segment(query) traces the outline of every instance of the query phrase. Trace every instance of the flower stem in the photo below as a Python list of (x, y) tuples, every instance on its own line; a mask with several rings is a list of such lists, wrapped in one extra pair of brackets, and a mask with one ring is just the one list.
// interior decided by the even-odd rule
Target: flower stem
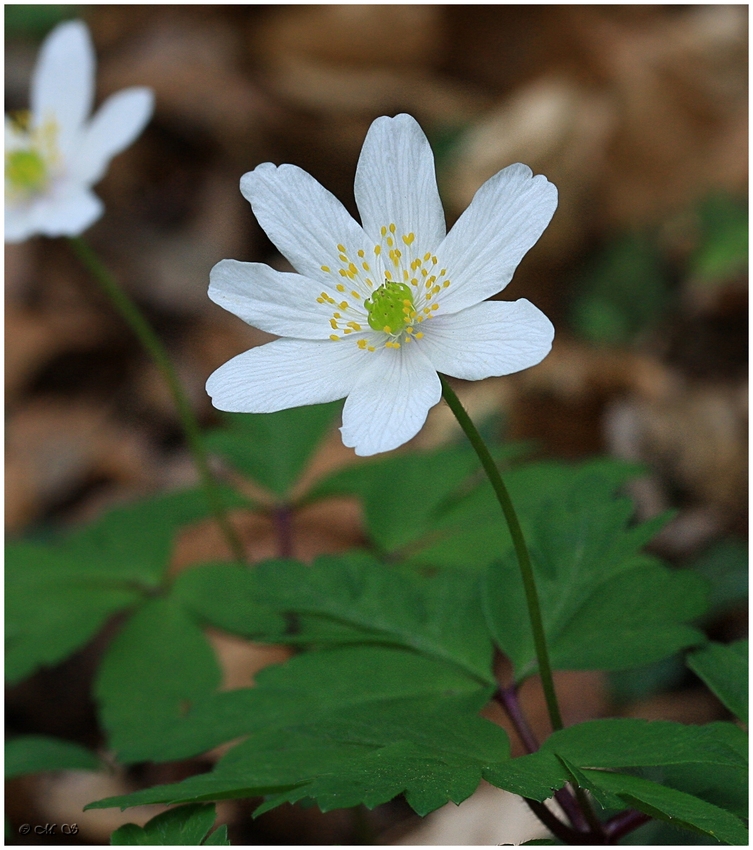
[(170, 390), (211, 511), (235, 558), (240, 562), (245, 562), (243, 546), (235, 530), (231, 524), (209, 467), (208, 459), (198, 423), (168, 355), (157, 335), (134, 303), (120, 286), (85, 240), (79, 236), (68, 238), (74, 252), (96, 281), (160, 370)]
[(443, 396), (472, 445), (492, 485), (510, 531), (518, 561), (526, 598), (537, 660), (551, 725), (554, 731), (562, 729), (563, 725), (555, 691), (537, 589), (530, 557), (512, 501), (491, 454), (472, 421), (444, 376), (440, 375)]

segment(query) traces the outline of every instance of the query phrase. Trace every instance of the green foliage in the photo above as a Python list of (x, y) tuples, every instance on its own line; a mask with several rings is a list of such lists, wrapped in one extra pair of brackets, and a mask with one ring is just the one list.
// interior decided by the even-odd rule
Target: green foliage
[(748, 596), (748, 545), (736, 539), (726, 539), (715, 544), (693, 561), (690, 566), (693, 571), (705, 578), (711, 586), (708, 616), (712, 617), (727, 612), (733, 605), (744, 605)]
[(418, 700), (394, 700), (331, 713), (315, 722), (259, 732), (229, 752), (211, 773), (193, 777), (183, 782), (100, 801), (89, 807), (126, 806), (157, 802), (188, 802), (274, 794), (260, 809), (265, 811), (284, 802), (313, 798), (323, 811), (362, 804), (372, 807), (404, 792), (409, 803), (422, 815), (452, 800), (458, 804), (475, 790), (486, 766), (508, 759), (509, 745), (504, 731), (490, 722), (467, 714), (456, 700), (422, 698)]
[[(529, 518), (527, 540), (532, 556), (552, 666), (557, 669), (598, 669), (615, 670), (659, 660), (686, 646), (703, 642), (703, 635), (685, 623), (699, 616), (705, 609), (706, 584), (694, 574), (670, 571), (639, 551), (663, 523), (663, 518), (631, 527), (632, 504), (626, 499), (608, 498), (603, 480), (580, 474), (552, 499), (541, 500), (537, 513)], [(513, 661), (517, 682), (536, 671), (536, 655), (528, 619), (523, 587), (514, 555), (509, 552), (504, 559), (491, 566), (487, 574), (483, 599), (488, 625), (498, 645)]]
[(728, 645), (711, 643), (687, 657), (687, 664), (704, 682), (729, 710), (744, 723), (748, 723), (748, 640), (741, 640)]
[(74, 5), (60, 4), (37, 5), (23, 4), (6, 4), (4, 8), (5, 32), (6, 37), (29, 37), (41, 39), (56, 25), (65, 20), (81, 16), (82, 7)]
[[(279, 613), (313, 615), (348, 628), (334, 633), (334, 643), (342, 640), (396, 644), (454, 665), (484, 684), (494, 684), (491, 668), (492, 644), (483, 623), (476, 577), (445, 571), (425, 578), (389, 568), (368, 556), (351, 553), (346, 555), (320, 557), (311, 568), (292, 562), (268, 562), (255, 570), (258, 598)], [(297, 641), (323, 640), (322, 630), (318, 628), (310, 638), (306, 632), (307, 627), (321, 626), (321, 619), (314, 620), (301, 621), (301, 631), (295, 636)]]
[(220, 680), (220, 670), (213, 651), (202, 631), (177, 604), (169, 600), (153, 599), (143, 604), (113, 641), (100, 667), (94, 692), (100, 704), (100, 717), (109, 734), (111, 747), (117, 750), (122, 762), (146, 760), (174, 724), (189, 711), (194, 702), (215, 690)]
[[(53, 544), (41, 544), (23, 541), (6, 546), (6, 679), (15, 682), (31, 674), (37, 667), (60, 662), (91, 639), (110, 616), (139, 602), (146, 594), (159, 586), (167, 568), (173, 539), (178, 527), (209, 513), (204, 494), (201, 490), (190, 490), (156, 497), (111, 511), (96, 521)], [(225, 499), (232, 498), (238, 503), (238, 497), (225, 492)]]
[(604, 807), (612, 806), (616, 801), (676, 826), (714, 838), (723, 843), (734, 845), (748, 845), (748, 832), (741, 820), (732, 813), (691, 795), (636, 776), (593, 770), (586, 770), (580, 774), (584, 779), (584, 785)]
[(225, 458), (231, 465), (282, 500), (288, 500), (297, 482), (341, 407), (342, 401), (290, 409), (268, 414), (227, 414), (223, 417), (225, 426), (209, 434), (206, 440), (208, 448)]
[(571, 319), (574, 331), (589, 341), (597, 344), (620, 345), (626, 343), (656, 322), (668, 303), (668, 289), (661, 257), (651, 236), (635, 233), (616, 238), (594, 257), (577, 283)]
[(97, 770), (102, 766), (97, 756), (81, 746), (72, 742), (41, 735), (23, 735), (5, 742), (5, 779), (11, 779), (18, 776), (40, 772), (69, 769), (74, 770)]
[(720, 194), (709, 197), (700, 208), (701, 236), (700, 242), (690, 262), (690, 271), (693, 277), (703, 280), (723, 280), (746, 271), (748, 264), (748, 207), (746, 201)]
[[(285, 618), (259, 602), (255, 572), (236, 564), (221, 563), (201, 565), (184, 571), (176, 578), (170, 593), (184, 608), (201, 621), (240, 636), (259, 639), (273, 639), (276, 635), (284, 633), (287, 624)], [(281, 565), (281, 573), (286, 569)]]
[(171, 809), (153, 818), (143, 827), (130, 823), (123, 825), (111, 835), (111, 845), (174, 846), (197, 845), (229, 845), (226, 826), (222, 825), (210, 835), (208, 834), (215, 820), (215, 805), (193, 804)]

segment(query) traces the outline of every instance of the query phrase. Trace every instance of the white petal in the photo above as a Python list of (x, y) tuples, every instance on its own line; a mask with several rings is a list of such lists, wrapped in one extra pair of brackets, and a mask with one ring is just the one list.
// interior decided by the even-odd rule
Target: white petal
[(333, 309), (327, 304), (319, 304), (316, 299), (320, 296), (321, 285), (301, 275), (280, 272), (262, 264), (223, 260), (214, 266), (210, 274), (209, 296), (211, 300), (251, 325), (272, 334), (303, 339), (326, 340), (334, 331), (330, 324)]
[(351, 255), (366, 247), (366, 239), (362, 229), (353, 219), (341, 203), (312, 177), (300, 168), (288, 164), (277, 167), (270, 163), (264, 163), (241, 178), (241, 192), (250, 203), (261, 226), (275, 245), (299, 273), (314, 280), (331, 283), (332, 277), (321, 269), (321, 265), (337, 268), (338, 244), (343, 244)]
[(14, 207), (10, 205), (6, 212), (6, 220), (5, 233), (7, 241), (15, 242), (40, 234), (51, 237), (79, 235), (96, 221), (104, 213), (104, 206), (99, 198), (89, 189), (78, 184), (67, 184), (27, 203)]
[(433, 153), (427, 139), (416, 120), (410, 115), (402, 114), (392, 118), (382, 116), (373, 122), (364, 141), (355, 176), (355, 196), (364, 231), (375, 243), (380, 241), (380, 228), (394, 222), (398, 236), (415, 233), (420, 253), (435, 250), (445, 236), (446, 229), (444, 215), (436, 181)]
[(455, 312), (482, 301), (502, 290), (509, 282), (522, 258), (537, 241), (553, 216), (557, 203), (557, 189), (542, 175), (534, 176), (526, 165), (515, 164), (501, 171), (482, 185), (465, 211), (436, 251), (441, 266), (445, 267), (452, 284), (440, 299), (441, 312)]
[(421, 327), (426, 333), (419, 345), (438, 372), (466, 380), (479, 380), (493, 376), (507, 375), (536, 365), (550, 352), (555, 329), (544, 313), (524, 298), (514, 302), (492, 301), (472, 306), (456, 314), (433, 318)]
[(84, 130), (80, 146), (73, 154), (72, 171), (82, 180), (92, 185), (103, 177), (110, 161), (114, 156), (129, 146), (140, 134), (152, 115), (154, 104), (154, 96), (150, 88), (134, 87), (119, 92), (107, 99)]
[(58, 25), (44, 41), (32, 78), (31, 91), (31, 108), (35, 127), (52, 118), (57, 124), (59, 132), (57, 142), (64, 156), (70, 153), (78, 133), (91, 111), (94, 91), (95, 56), (88, 29), (82, 21), (71, 21)]
[(415, 436), (424, 425), (429, 409), (441, 399), (441, 385), (435, 369), (415, 344), (405, 345), (398, 351), (384, 348), (371, 354), (354, 389), (348, 396), (343, 411), (342, 439), (346, 446), (353, 447), (357, 455), (366, 456), (395, 449)]
[(223, 411), (262, 413), (336, 400), (345, 397), (355, 385), (367, 354), (350, 342), (308, 341), (281, 339), (252, 349), (237, 356), (216, 370), (207, 381), (206, 389), (215, 407)]

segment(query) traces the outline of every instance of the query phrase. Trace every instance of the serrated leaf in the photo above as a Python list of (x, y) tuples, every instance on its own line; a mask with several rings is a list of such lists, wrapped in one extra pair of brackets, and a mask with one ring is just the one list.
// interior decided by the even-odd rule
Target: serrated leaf
[(667, 721), (648, 721), (625, 718), (588, 721), (553, 733), (537, 752), (497, 766), (484, 775), (493, 785), (539, 800), (545, 799), (572, 778), (562, 760), (578, 769), (595, 768), (611, 769), (675, 765), (698, 765), (727, 767), (739, 771), (747, 770), (747, 761), (737, 739), (730, 737), (729, 724), (714, 723), (703, 726), (689, 726)]
[(260, 600), (281, 613), (314, 615), (327, 618), (358, 630), (364, 641), (396, 644), (456, 665), (482, 683), (494, 684), (491, 668), (492, 645), (483, 623), (477, 581), (473, 575), (445, 572), (430, 576), (418, 576), (397, 571), (364, 554), (349, 553), (344, 555), (319, 557), (311, 567), (293, 562), (270, 562), (256, 567), (255, 576)]
[(124, 825), (111, 834), (111, 845), (176, 846), (215, 844), (217, 841), (204, 840), (215, 821), (215, 805), (193, 804), (174, 808), (160, 814), (153, 818), (143, 827), (130, 823)]
[(691, 795), (636, 776), (593, 770), (583, 771), (590, 780), (588, 788), (598, 800), (604, 794), (605, 806), (616, 796), (629, 806), (673, 825), (711, 836), (724, 843), (732, 845), (748, 845), (748, 832), (741, 820), (731, 813)]
[(258, 601), (257, 584), (252, 571), (236, 564), (223, 563), (219, 564), (205, 564), (185, 570), (176, 578), (171, 589), (171, 597), (177, 600), (196, 617), (212, 625), (238, 635), (258, 639), (284, 633), (287, 625), (283, 617)]
[(220, 682), (220, 670), (212, 648), (200, 628), (177, 604), (169, 600), (153, 599), (146, 603), (137, 611), (112, 642), (98, 672), (94, 691), (100, 705), (100, 717), (109, 735), (110, 746), (117, 751), (122, 762), (149, 760), (159, 751), (165, 737), (190, 709), (191, 705), (214, 691)]
[(336, 472), (317, 484), (312, 496), (319, 498), (334, 495), (351, 494), (360, 496), (363, 502), (365, 523), (374, 543), (381, 551), (391, 553), (410, 543), (429, 530), (433, 516), (442, 503), (449, 499), (480, 465), (475, 455), (466, 445), (427, 452), (403, 453), (366, 462)]
[[(706, 584), (694, 574), (668, 571), (653, 559), (639, 553), (641, 548), (663, 524), (663, 517), (631, 528), (632, 505), (628, 500), (605, 497), (604, 482), (578, 475), (556, 501), (544, 503), (528, 524), (527, 540), (534, 568), (551, 663), (557, 669), (620, 669), (658, 660), (705, 638), (699, 631), (685, 624), (705, 611)], [(518, 682), (535, 672), (537, 661), (517, 559), (512, 551), (488, 570), (482, 598), (488, 625), (499, 647), (511, 658)]]
[(5, 778), (9, 779), (23, 775), (46, 771), (65, 770), (98, 770), (101, 766), (100, 760), (96, 755), (85, 748), (72, 742), (47, 736), (35, 735), (24, 735), (5, 741)]
[[(491, 485), (484, 479), (461, 498), (443, 505), (433, 518), (430, 532), (412, 544), (408, 550), (411, 563), (429, 566), (481, 570), (512, 551), (512, 541)], [(641, 471), (636, 465), (608, 458), (600, 458), (578, 465), (550, 462), (531, 463), (504, 471), (504, 478), (527, 540), (534, 519), (551, 504), (557, 504), (573, 490), (587, 485), (594, 490), (594, 501), (611, 499), (615, 490)]]
[(178, 723), (163, 732), (158, 743), (154, 742), (150, 750), (150, 758), (156, 761), (174, 760), (195, 755), (247, 734), (299, 725), (334, 712), (378, 705), (385, 701), (415, 699), (464, 699), (470, 712), (478, 711), (489, 698), (490, 688), (480, 686), (476, 680), (464, 674), (456, 667), (395, 648), (371, 647), (347, 647), (301, 654), (281, 665), (270, 666), (257, 674), (255, 687), (215, 693), (197, 702)]
[(265, 414), (228, 414), (224, 416), (225, 426), (209, 434), (206, 439), (209, 448), (223, 457), (237, 469), (281, 499), (287, 499), (343, 404), (339, 402), (306, 406)]
[(712, 643), (688, 655), (687, 664), (734, 715), (744, 723), (748, 723), (748, 640), (741, 640), (728, 645)]
[[(6, 678), (13, 683), (30, 674), (39, 666), (60, 662), (91, 639), (111, 615), (140, 601), (144, 595), (158, 586), (167, 568), (174, 535), (179, 527), (209, 513), (205, 494), (198, 489), (159, 496), (116, 509), (54, 544), (22, 542), (9, 544), (6, 549)], [(224, 491), (224, 499), (230, 499), (230, 491)]]
[(493, 724), (465, 712), (450, 700), (428, 701), (424, 699), (393, 701), (328, 715), (317, 722), (254, 735), (225, 755), (212, 773), (193, 777), (184, 782), (97, 802), (89, 807), (128, 806), (142, 803), (226, 798), (275, 794), (263, 810), (293, 799), (315, 799), (323, 810), (362, 803), (371, 807), (402, 793), (418, 813), (424, 814), (452, 800), (459, 803), (475, 790), (487, 765), (509, 758), (509, 744), (505, 732)]

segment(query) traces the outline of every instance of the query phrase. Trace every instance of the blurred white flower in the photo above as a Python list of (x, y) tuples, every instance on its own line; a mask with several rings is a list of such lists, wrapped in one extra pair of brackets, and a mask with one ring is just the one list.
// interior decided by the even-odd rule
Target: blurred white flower
[(38, 233), (49, 236), (78, 235), (100, 217), (105, 207), (91, 189), (103, 176), (111, 159), (134, 141), (149, 120), (153, 110), (153, 95), (150, 89), (139, 87), (129, 88), (108, 98), (93, 118), (89, 119), (94, 97), (95, 56), (87, 27), (78, 20), (57, 25), (43, 43), (32, 79), (29, 111), (5, 118), (5, 240), (18, 243)]
[(209, 298), (250, 324), (282, 338), (240, 354), (215, 371), (206, 384), (215, 407), (230, 412), (268, 412), (348, 397), (343, 410), (342, 441), (363, 456), (394, 449), (415, 436), (442, 395), (438, 372), (470, 381), (509, 374), (539, 363), (550, 350), (555, 329), (545, 315), (524, 298), (514, 302), (484, 301), (507, 286), (519, 262), (548, 225), (557, 205), (557, 188), (522, 164), (511, 165), (481, 186), (469, 207), (447, 235), (430, 146), (416, 120), (405, 114), (376, 119), (367, 134), (356, 171), (355, 196), (362, 223), (356, 223), (337, 199), (303, 170), (291, 165), (262, 164), (241, 179), (241, 189), (266, 233), (299, 274), (278, 272), (262, 264), (223, 260), (212, 269)]

